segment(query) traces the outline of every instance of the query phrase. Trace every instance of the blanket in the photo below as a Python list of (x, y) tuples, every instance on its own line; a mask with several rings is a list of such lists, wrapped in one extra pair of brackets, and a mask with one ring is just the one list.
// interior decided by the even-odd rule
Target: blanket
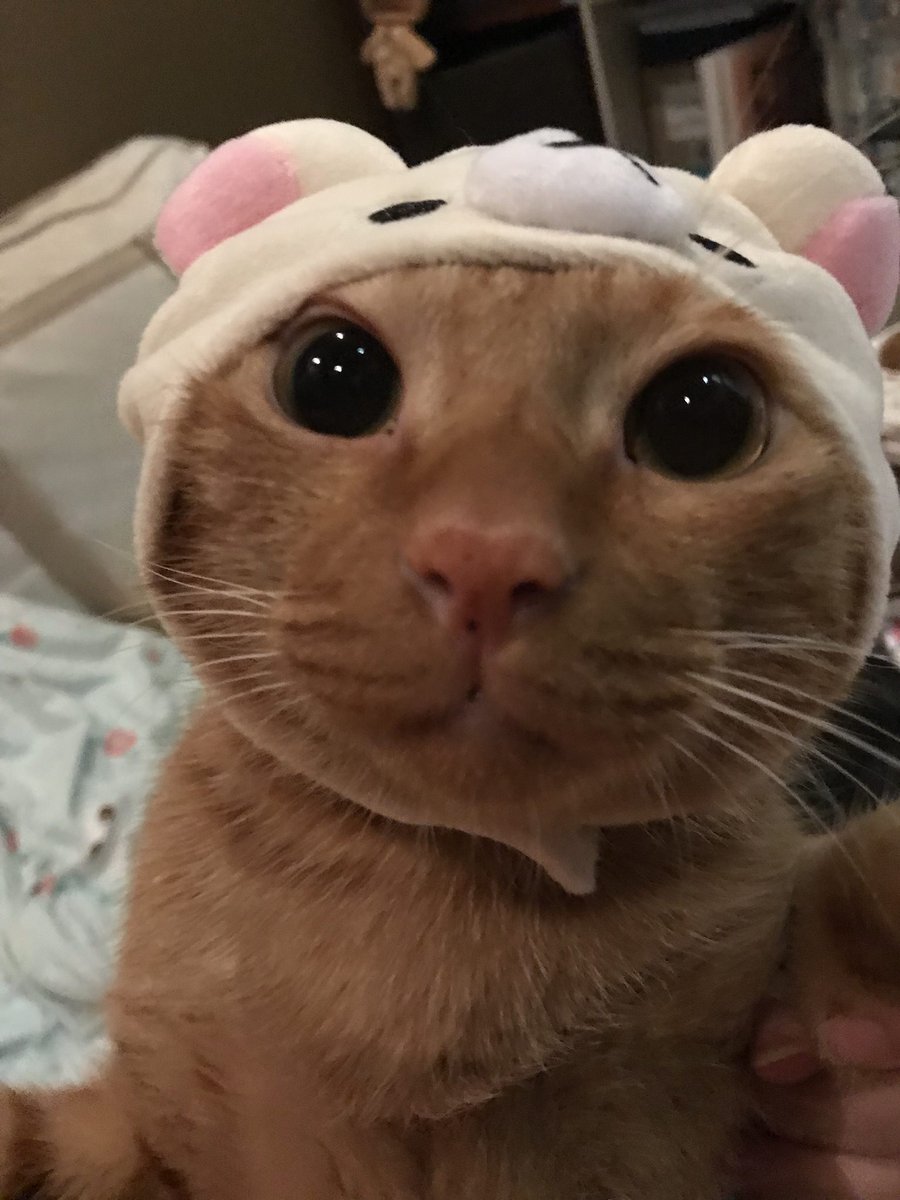
[(18, 1084), (54, 1083), (80, 1079), (105, 1049), (101, 1002), (114, 962), (132, 844), (160, 764), (176, 739), (197, 688), (176, 648), (157, 633), (0, 593), (0, 1081)]

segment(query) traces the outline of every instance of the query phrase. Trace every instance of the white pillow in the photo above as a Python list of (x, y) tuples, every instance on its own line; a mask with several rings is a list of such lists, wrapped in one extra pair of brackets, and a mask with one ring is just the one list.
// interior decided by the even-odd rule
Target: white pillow
[[(28, 555), (8, 531), (0, 526), (0, 563), (3, 571), (2, 590), (22, 600), (34, 601), (47, 606), (70, 608), (74, 605), (72, 597), (50, 578), (37, 562)], [(9, 631), (0, 629), (0, 637)]]
[(131, 515), (140, 462), (139, 449), (119, 425), (114, 406), (119, 378), (135, 357), (138, 340), (150, 316), (174, 288), (174, 282), (153, 250), (151, 237), (158, 211), (174, 187), (205, 156), (205, 147), (173, 139), (142, 138), (126, 143), (73, 178), (20, 207), (0, 223), (0, 524), (13, 538), (0, 539), (0, 590), (18, 590), (25, 585), (16, 551), (34, 559), (79, 605), (101, 614), (130, 603), (139, 595), (131, 549)]

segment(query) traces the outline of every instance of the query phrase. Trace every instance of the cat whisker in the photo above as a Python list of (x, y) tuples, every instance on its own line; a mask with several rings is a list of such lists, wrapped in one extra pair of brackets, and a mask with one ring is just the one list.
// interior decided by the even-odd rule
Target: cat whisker
[(267, 694), (279, 690), (287, 690), (286, 684), (281, 680), (262, 684), (234, 695), (230, 694), (220, 697), (221, 704), (232, 704), (244, 701), (257, 696)]
[[(224, 685), (220, 683), (205, 689), (206, 693), (213, 692), (220, 692), (226, 700), (233, 700), (234, 696), (224, 689), (248, 683), (252, 683), (257, 679), (272, 679), (272, 674), (267, 666), (264, 671), (250, 671), (230, 677)], [(281, 684), (284, 680), (278, 680)]]
[(206, 668), (218, 667), (237, 662), (249, 661), (254, 662), (258, 662), (262, 660), (278, 657), (278, 652), (274, 651), (265, 651), (242, 654), (232, 655), (221, 658), (203, 661), (202, 666)]
[[(212, 631), (196, 634), (180, 633), (176, 642), (164, 633), (153, 634), (168, 646), (179, 650), (182, 643), (239, 639), (247, 640), (256, 637), (265, 637), (266, 630), (262, 627), (258, 630), (228, 631), (218, 632)], [(134, 654), (141, 655), (155, 648), (146, 646), (142, 640), (147, 631), (139, 629), (137, 621), (126, 625), (121, 626), (123, 643), (113, 650), (97, 653), (97, 659), (110, 659), (123, 654)], [(128, 636), (133, 629), (135, 633), (134, 637)], [(261, 657), (258, 653), (251, 657)]]
[(117, 555), (137, 567), (137, 560), (133, 550), (121, 546), (117, 546), (93, 535), (87, 535), (87, 540), (107, 551)]
[(708, 774), (721, 787), (723, 794), (727, 793), (728, 788), (721, 776), (716, 772), (703, 760), (699, 756), (695, 754), (678, 739), (671, 735), (665, 734), (664, 738), (676, 751), (688, 758)]
[[(819, 832), (833, 842), (863, 886), (876, 903), (884, 919), (890, 922), (893, 918), (884, 909), (870, 885), (861, 866), (844, 844), (837, 830), (828, 825), (817, 811), (792, 789), (773, 771), (757, 757), (730, 742), (685, 714), (684, 719), (698, 734), (707, 737), (759, 770), (786, 792), (798, 809)], [(748, 717), (725, 705), (711, 702), (713, 710), (737, 719), (752, 728), (767, 734), (792, 741), (804, 749), (803, 741), (786, 731)], [(870, 791), (849, 772), (844, 771), (824, 755), (819, 754), (821, 758), (871, 795)], [(876, 807), (882, 808), (876, 797)]]
[(260, 596), (268, 596), (270, 593), (264, 589), (194, 572), (169, 564), (160, 564), (151, 561), (147, 563), (147, 569), (155, 573), (167, 573), (178, 578), (184, 578), (196, 581), (215, 585), (232, 590)]
[[(756, 756), (735, 745), (688, 714), (682, 713), (681, 720), (696, 733), (736, 756), (761, 773), (781, 790), (785, 791), (788, 795), (799, 807), (803, 807), (804, 802), (777, 773)], [(821, 819), (817, 818), (824, 832), (833, 832)]]
[[(272, 677), (272, 671), (268, 667), (263, 670), (251, 673), (246, 672), (241, 674), (230, 676), (227, 680), (228, 685), (239, 684), (251, 680), (267, 676)], [(187, 684), (193, 680), (198, 681), (198, 675), (192, 671), (181, 677), (180, 681)], [(201, 671), (203, 666), (205, 664), (201, 664)], [(223, 685), (219, 684), (216, 686), (220, 687)]]
[(663, 818), (671, 829), (675, 853), (680, 866), (689, 861), (690, 834), (684, 829), (687, 843), (687, 849), (682, 838), (682, 828), (687, 816), (681, 805), (670, 803), (670, 790), (665, 772), (660, 763), (662, 778), (657, 778), (654, 772), (646, 765), (642, 772), (648, 782), (648, 789), (655, 794), (663, 813)]
[[(810, 714), (803, 714), (803, 719), (815, 728), (819, 729), (837, 739), (869, 753), (887, 765), (900, 769), (900, 759), (877, 748), (863, 738), (858, 737), (827, 720)], [(742, 688), (734, 686), (710, 676), (691, 673), (690, 677), (708, 687), (713, 687), (783, 716), (797, 718), (797, 710)], [(825, 757), (818, 748), (814, 748), (814, 752), (819, 754), (832, 768), (840, 770), (839, 764)], [(877, 805), (880, 799), (868, 788), (863, 788)], [(729, 715), (736, 715), (736, 710), (728, 709)], [(862, 786), (861, 782), (849, 776)]]
[[(827, 669), (836, 674), (847, 670), (846, 660), (850, 659), (851, 665), (858, 665), (861, 670), (863, 664), (856, 653), (837, 647), (819, 647), (793, 646), (776, 643), (745, 641), (728, 643), (726, 648), (741, 651), (745, 650), (764, 651), (768, 655), (777, 655), (815, 664), (821, 669)], [(870, 652), (866, 657), (870, 665), (884, 669), (897, 669), (896, 663), (889, 656), (876, 652)], [(829, 655), (834, 656), (834, 661), (827, 660)]]
[[(827, 698), (819, 696), (792, 685), (771, 679), (766, 676), (726, 667), (718, 667), (717, 673), (725, 676), (742, 679), (776, 689), (813, 703), (827, 705), (830, 710), (900, 745), (900, 736), (891, 732), (887, 728), (856, 713), (847, 706), (830, 702)], [(880, 754), (875, 746), (865, 742), (859, 747), (869, 752)], [(900, 766), (900, 759), (890, 764)]]
[[(687, 714), (683, 714), (683, 721), (700, 736), (706, 738), (727, 752), (736, 756), (774, 783), (781, 791), (785, 792), (795, 806), (818, 831), (819, 835), (828, 839), (836, 845), (850, 867), (867, 889), (871, 892), (862, 868), (840, 839), (838, 832), (824, 821), (820, 814), (799, 795), (765, 763), (756, 756), (735, 745)], [(780, 735), (785, 732), (766, 726), (761, 726), (766, 732)]]
[(867, 658), (871, 660), (880, 660), (893, 667), (897, 666), (891, 656), (872, 651), (867, 655), (857, 646), (831, 639), (808, 638), (802, 635), (781, 634), (750, 630), (726, 630), (682, 629), (676, 628), (668, 631), (678, 636), (699, 637), (716, 642), (725, 642), (729, 647), (740, 648), (773, 647), (779, 645), (821, 651), (826, 653), (841, 654), (851, 658)]
[(223, 588), (213, 588), (200, 584), (177, 579), (152, 569), (149, 573), (154, 577), (174, 585), (180, 591), (225, 599), (236, 599), (248, 604), (253, 604), (264, 610), (269, 609), (269, 602), (239, 590), (231, 590)]
[[(850, 771), (834, 759), (827, 755), (818, 747), (785, 729), (755, 718), (721, 701), (714, 700), (706, 693), (700, 693), (713, 710), (721, 715), (737, 721), (745, 727), (777, 737), (794, 745), (803, 755), (813, 755), (847, 779), (868, 796), (875, 806), (880, 805), (879, 797)], [(728, 686), (727, 690), (752, 703), (756, 702), (766, 709), (770, 706), (754, 695)], [(796, 710), (789, 709), (785, 706), (775, 706), (774, 711), (796, 718)], [(701, 681), (707, 686), (717, 686), (718, 682), (710, 678), (706, 678)]]
[(131, 619), (126, 615), (130, 612), (145, 612), (150, 606), (150, 601), (148, 597), (134, 600), (96, 614), (97, 618), (101, 620), (109, 620), (125, 614), (124, 620), (116, 623), (122, 624), (131, 623)]
[[(189, 616), (197, 618), (203, 618), (215, 616), (243, 617), (257, 620), (261, 617), (259, 610), (247, 610), (236, 608), (206, 609), (202, 608), (187, 608), (174, 610), (164, 609), (159, 616), (166, 617), (176, 617)], [(146, 618), (148, 620), (157, 618)]]
[(278, 480), (263, 476), (255, 476), (240, 474), (229, 474), (229, 483), (242, 483), (254, 488), (260, 486), (271, 489), (278, 489), (284, 491), (284, 484)]
[(178, 642), (196, 642), (210, 640), (248, 639), (257, 636), (264, 636), (266, 631), (263, 626), (257, 631), (228, 631), (218, 632), (212, 631), (194, 634), (186, 633), (178, 635)]

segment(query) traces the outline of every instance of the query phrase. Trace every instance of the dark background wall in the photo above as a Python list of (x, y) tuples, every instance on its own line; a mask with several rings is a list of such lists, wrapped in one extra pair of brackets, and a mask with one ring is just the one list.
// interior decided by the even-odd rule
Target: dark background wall
[(365, 31), (354, 0), (0, 0), (0, 211), (75, 170), (124, 139), (139, 133), (174, 134), (215, 143), (260, 124), (297, 116), (328, 116), (353, 122), (383, 134), (383, 117), (367, 70), (358, 63), (358, 50)]

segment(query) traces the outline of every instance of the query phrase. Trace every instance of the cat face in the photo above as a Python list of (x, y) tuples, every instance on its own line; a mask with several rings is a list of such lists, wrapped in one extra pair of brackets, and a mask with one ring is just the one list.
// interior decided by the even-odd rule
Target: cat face
[(865, 646), (877, 570), (875, 517), (856, 464), (821, 400), (773, 329), (691, 277), (663, 275), (638, 262), (558, 270), (437, 266), (391, 270), (314, 297), (281, 328), (227, 368), (196, 382), (168, 427), (156, 520), (145, 542), (146, 572), (159, 612), (229, 719), (284, 764), (384, 816), (482, 833), (525, 849), (576, 828), (659, 818), (732, 804), (783, 770), (809, 720), (844, 689)]

